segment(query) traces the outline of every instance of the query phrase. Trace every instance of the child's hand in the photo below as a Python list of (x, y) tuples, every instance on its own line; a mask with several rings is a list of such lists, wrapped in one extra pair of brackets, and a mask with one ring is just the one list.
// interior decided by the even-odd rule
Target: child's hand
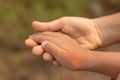
[[(99, 47), (108, 45), (120, 41), (120, 24), (119, 22), (120, 18), (120, 13), (116, 14), (99, 18), (95, 19), (91, 19), (74, 17), (65, 17), (49, 22), (33, 22), (33, 26), (35, 30), (40, 32), (44, 32), (45, 33), (40, 33), (32, 35), (31, 38), (32, 39), (27, 39), (25, 42), (28, 47), (32, 48), (34, 54), (40, 55), (43, 54), (44, 59), (45, 61), (45, 59), (49, 61), (52, 60), (57, 60), (61, 65), (66, 67), (70, 69), (77, 70), (77, 69), (84, 70), (92, 71), (102, 73), (110, 76), (115, 78), (119, 73), (120, 71), (120, 66), (119, 62), (120, 60), (119, 56), (120, 56), (119, 52), (100, 52), (85, 50), (88, 49), (94, 49)], [(52, 33), (52, 32), (53, 31), (55, 31), (62, 32), (60, 33)], [(61, 34), (62, 33), (65, 33), (66, 35)], [(42, 43), (42, 45), (39, 45), (39, 43)], [(45, 31), (52, 31), (49, 32), (45, 32)], [(79, 46), (78, 44), (79, 42)], [(112, 59), (111, 57), (112, 55)]]
[(92, 20), (92, 19), (76, 17), (64, 17), (60, 18), (56, 20), (49, 22), (40, 22), (34, 21), (33, 24), (32, 23), (34, 29), (39, 32), (50, 31), (54, 32), (53, 31), (57, 32), (55, 31), (61, 31), (59, 32), (65, 33), (70, 36), (74, 39), (79, 43), (80, 43), (81, 46), (88, 49), (95, 49), (102, 46), (105, 46), (105, 44), (102, 44), (102, 37), (103, 39), (102, 35), (103, 36), (101, 32), (101, 29), (103, 28), (99, 28), (99, 25), (96, 25), (96, 21)]
[[(59, 19), (49, 22), (33, 22), (33, 28), (37, 31), (41, 32), (48, 31), (58, 31), (62, 33), (64, 33), (70, 36), (79, 43), (80, 46), (85, 48), (88, 49), (95, 49), (99, 47), (108, 45), (113, 43), (117, 41), (119, 37), (119, 26), (117, 28), (117, 24), (118, 26), (119, 24), (118, 20), (114, 20), (112, 19), (118, 17), (114, 15), (113, 14), (113, 18), (112, 16), (108, 17), (110, 16), (104, 18), (103, 16), (103, 18), (91, 19), (86, 18), (72, 17), (63, 17)], [(40, 54), (44, 51), (43, 50), (41, 46), (37, 46), (35, 48), (35, 45), (37, 45), (37, 43), (32, 40), (29, 39), (25, 41), (25, 42), (27, 46), (33, 48), (34, 46), (33, 52), (37, 55), (42, 55)], [(53, 60), (53, 58), (50, 54), (46, 53), (43, 55), (44, 59), (48, 61)], [(35, 52), (34, 49), (37, 48), (35, 49), (40, 50)], [(54, 62), (55, 64), (57, 63), (55, 62)], [(41, 50), (41, 53), (40, 51)]]
[[(87, 66), (90, 61), (91, 63), (91, 59), (92, 55), (88, 50), (81, 47), (78, 42), (73, 39), (70, 37), (68, 35), (57, 32), (45, 32), (41, 33), (33, 34), (34, 35), (30, 36), (30, 40), (31, 39), (37, 42), (38, 44), (39, 42), (44, 49), (45, 51), (46, 52), (52, 55), (59, 64), (69, 69), (76, 70), (85, 68), (86, 64)], [(35, 52), (37, 48), (33, 48), (33, 52), (34, 54), (34, 50)], [(41, 52), (39, 53), (43, 54), (43, 52)], [(38, 52), (40, 51), (36, 51)]]
[[(78, 42), (80, 46), (85, 48), (88, 49), (95, 49), (101, 46), (103, 46), (100, 35), (99, 36), (99, 32), (102, 30), (97, 30), (98, 25), (94, 24), (96, 23), (94, 20), (85, 18), (73, 17), (62, 17), (62, 18), (49, 22), (45, 23), (47, 22), (38, 22), (34, 21), (33, 23), (33, 27), (36, 31), (40, 32), (49, 31), (58, 31), (62, 33), (64, 33), (68, 35)], [(41, 55), (41, 54), (43, 51), (41, 46), (37, 46), (35, 47), (35, 46), (37, 43), (32, 40), (28, 39), (25, 42), (26, 46), (29, 46), (27, 47), (33, 48), (34, 47), (33, 51), (31, 52), (35, 52), (33, 54), (37, 55)], [(43, 56), (44, 60), (49, 61), (53, 60), (54, 58), (48, 53), (47, 53), (43, 54)], [(57, 65), (57, 62), (55, 61), (52, 62), (56, 65)], [(35, 51), (38, 50), (40, 51)]]
[[(44, 54), (45, 51), (46, 52), (52, 56), (53, 56), (56, 61), (61, 65), (68, 69), (75, 70), (83, 70), (96, 72), (104, 74), (110, 76), (114, 78), (117, 77), (120, 72), (120, 65), (119, 60), (120, 62), (120, 56), (119, 52), (107, 52), (91, 51), (89, 50), (81, 47), (78, 42), (73, 39), (69, 36), (68, 35), (57, 32), (42, 32), (44, 33), (40, 33), (34, 34), (29, 38), (35, 41), (40, 44), (42, 44), (39, 46), (44, 47), (41, 49), (44, 49), (42, 53), (40, 49), (41, 54), (45, 55)], [(34, 49), (33, 47), (33, 54), (35, 50), (36, 51), (35, 47)], [(38, 49), (37, 52), (39, 52)]]

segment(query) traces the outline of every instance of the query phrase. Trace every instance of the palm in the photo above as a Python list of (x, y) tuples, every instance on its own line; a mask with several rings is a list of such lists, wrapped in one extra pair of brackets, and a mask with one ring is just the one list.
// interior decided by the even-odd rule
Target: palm
[(98, 34), (97, 27), (94, 21), (90, 19), (85, 18), (71, 17), (65, 17), (49, 22), (45, 23), (47, 22), (33, 22), (33, 28), (37, 31), (41, 32), (42, 30), (42, 32), (47, 31), (60, 31), (67, 34), (73, 38), (73, 39), (77, 40), (82, 47), (89, 49), (95, 49), (99, 47), (99, 45), (100, 47), (102, 43), (101, 42), (100, 36)]
[(97, 30), (95, 26), (95, 23), (91, 20), (84, 18), (69, 17), (65, 18), (62, 18), (64, 19), (60, 22), (63, 24), (61, 30), (63, 32), (67, 34), (73, 38), (73, 39), (78, 40), (76, 41), (80, 43), (79, 44), (83, 47), (90, 49), (94, 49), (99, 47), (100, 45), (100, 41), (101, 41), (99, 36), (97, 32)]

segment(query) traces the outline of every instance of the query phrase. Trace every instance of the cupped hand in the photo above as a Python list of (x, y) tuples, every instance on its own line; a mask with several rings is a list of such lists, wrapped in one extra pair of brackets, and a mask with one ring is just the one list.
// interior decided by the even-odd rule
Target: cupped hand
[(103, 46), (102, 42), (101, 37), (99, 34), (98, 26), (94, 20), (86, 18), (72, 17), (62, 17), (62, 18), (49, 22), (40, 22), (34, 21), (32, 24), (34, 29), (39, 32), (50, 31), (59, 31), (66, 34), (70, 36), (74, 39), (83, 47), (89, 49), (95, 49), (101, 46), (102, 44)]
[(73, 39), (69, 36), (65, 34), (63, 34), (59, 32), (44, 32), (42, 33), (37, 33), (30, 36), (30, 40), (31, 39), (35, 41), (40, 44), (41, 44), (41, 45), (44, 49), (45, 52), (47, 52), (52, 55), (59, 64), (69, 69), (76, 70), (80, 69), (84, 69), (87, 64), (88, 66), (88, 61), (90, 61), (90, 58), (92, 54), (91, 54), (89, 50), (81, 47), (77, 41)]
[[(88, 49), (95, 49), (101, 46), (102, 45), (102, 41), (100, 36), (99, 33), (98, 26), (97, 26), (95, 21), (91, 19), (86, 18), (72, 17), (62, 17), (62, 18), (49, 22), (42, 22), (34, 21), (33, 24), (32, 23), (34, 29), (39, 32), (51, 31), (54, 32), (60, 32), (68, 35), (79, 43), (80, 46), (85, 48)], [(32, 40), (32, 41), (29, 39), (28, 38), (25, 42), (27, 46), (33, 48), (32, 50), (33, 54), (37, 55), (41, 55), (41, 54), (43, 51), (42, 47), (38, 45), (39, 46), (35, 46), (35, 44), (37, 44), (36, 42)], [(45, 54), (43, 54), (43, 56), (44, 60), (49, 61), (54, 60), (54, 59), (51, 54), (45, 52)], [(56, 66), (57, 64), (57, 62), (55, 61), (53, 61)]]

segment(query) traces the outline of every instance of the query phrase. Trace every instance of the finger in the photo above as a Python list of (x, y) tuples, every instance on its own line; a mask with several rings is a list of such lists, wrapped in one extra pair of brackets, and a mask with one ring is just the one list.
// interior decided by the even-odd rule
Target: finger
[(39, 33), (41, 32), (37, 33), (35, 33), (31, 35), (30, 36), (30, 37), (35, 36), (42, 36), (40, 35), (45, 36), (54, 37), (55, 38), (59, 36), (63, 36), (63, 34), (66, 35), (66, 34), (60, 32), (56, 32), (47, 31), (43, 32)]
[(25, 40), (25, 44), (28, 48), (32, 48), (38, 45), (36, 42), (31, 39), (27, 39)]
[[(56, 38), (55, 34), (52, 33), (51, 35), (50, 32), (46, 32), (44, 33), (36, 33), (30, 36), (29, 38), (33, 40), (38, 43), (42, 43), (44, 40), (53, 41), (53, 37), (55, 41), (56, 39)], [(50, 36), (53, 34), (55, 36)], [(49, 33), (49, 34), (48, 35), (48, 33)]]
[(46, 61), (52, 61), (54, 59), (52, 55), (49, 53), (45, 52), (43, 55), (43, 59)]
[(55, 66), (62, 66), (55, 60), (54, 59), (53, 64)]
[(35, 55), (42, 55), (44, 52), (44, 50), (41, 45), (37, 45), (39, 46), (35, 46), (32, 50), (32, 53)]
[(40, 43), (44, 40), (42, 40), (42, 36), (41, 33), (36, 33), (31, 35), (28, 37), (38, 43)]
[(45, 31), (56, 31), (60, 30), (62, 26), (61, 27), (61, 23), (59, 19), (57, 20), (52, 21), (50, 22), (42, 22), (34, 21), (33, 20), (32, 25), (34, 29), (34, 30), (42, 32)]
[(45, 50), (45, 51), (49, 53), (55, 57), (55, 60), (56, 58), (57, 60), (59, 55), (59, 59), (63, 53), (64, 53), (64, 49), (61, 48), (51, 42), (47, 41), (43, 41), (41, 45), (42, 45), (42, 46)]
[[(37, 35), (40, 35), (38, 34), (46, 36), (56, 37), (60, 35), (61, 33), (62, 32), (56, 32), (46, 31), (44, 32), (36, 34), (38, 33), (34, 33)], [(63, 34), (64, 33), (62, 33), (62, 34)]]

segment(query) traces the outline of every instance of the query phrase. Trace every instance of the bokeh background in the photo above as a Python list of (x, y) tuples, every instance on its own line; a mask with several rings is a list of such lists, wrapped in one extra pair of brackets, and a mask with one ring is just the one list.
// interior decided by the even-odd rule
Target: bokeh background
[[(63, 68), (58, 67), (54, 67), (51, 63), (47, 62), (44, 62), (40, 56), (35, 56), (31, 54), (31, 50), (28, 49), (24, 44), (24, 40), (31, 34), (35, 32), (32, 28), (31, 24), (33, 20), (44, 21), (50, 21), (58, 18), (64, 16), (76, 16), (83, 17), (94, 18), (98, 17), (115, 13), (120, 11), (120, 0), (0, 0), (0, 80), (109, 80), (111, 79), (107, 76), (96, 73), (80, 71), (70, 71)], [(102, 49), (100, 50), (109, 51), (120, 51), (119, 48), (120, 44), (116, 44)]]

